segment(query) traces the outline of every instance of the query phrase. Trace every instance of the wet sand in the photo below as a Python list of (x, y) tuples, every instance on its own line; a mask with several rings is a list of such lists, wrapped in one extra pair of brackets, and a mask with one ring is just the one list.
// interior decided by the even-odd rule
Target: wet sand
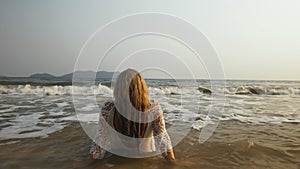
[[(212, 137), (208, 141), (203, 144), (198, 143), (198, 139), (199, 131), (193, 130), (174, 148), (176, 157), (181, 160), (187, 160), (195, 164), (191, 166), (187, 167), (169, 165), (161, 156), (139, 159), (132, 159), (120, 157), (113, 155), (103, 160), (99, 160), (95, 161), (89, 165), (81, 168), (92, 169), (97, 168), (130, 169), (134, 168), (147, 169), (170, 168), (174, 169), (181, 168), (248, 168), (276, 168), (300, 169), (300, 124), (261, 125), (253, 126), (234, 121), (222, 121), (219, 125)], [(52, 169), (54, 168), (61, 169), (71, 168), (80, 164), (76, 161), (83, 161), (88, 157), (88, 153), (91, 140), (82, 129), (79, 123), (74, 122), (62, 130), (54, 133), (45, 138), (33, 138), (4, 140), (0, 141), (0, 168), (8, 168), (12, 169), (25, 168), (47, 168)]]

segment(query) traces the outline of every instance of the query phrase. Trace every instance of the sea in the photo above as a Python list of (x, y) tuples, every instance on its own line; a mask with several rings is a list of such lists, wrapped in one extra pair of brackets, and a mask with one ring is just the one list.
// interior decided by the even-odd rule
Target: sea
[[(121, 169), (143, 168), (147, 169), (170, 168), (249, 168), (300, 169), (300, 81), (244, 80), (228, 80), (224, 81), (201, 79), (194, 80), (182, 79), (178, 80), (162, 79), (146, 79), (149, 91), (150, 98), (158, 101), (162, 108), (167, 130), (174, 144), (175, 157), (181, 161), (187, 161), (190, 165), (184, 166), (170, 165), (160, 156), (136, 159), (112, 155), (102, 160), (97, 160), (89, 164), (84, 164), (88, 157), (90, 145), (92, 141), (91, 134), (86, 132), (85, 126), (96, 126), (99, 118), (99, 111), (105, 102), (112, 99), (113, 91), (113, 82), (109, 79), (99, 79), (86, 85), (75, 85), (70, 81), (41, 80), (16, 78), (7, 80), (8, 79), (0, 79), (0, 168), (18, 169), (37, 168), (106, 168)], [(210, 133), (205, 140), (199, 141), (200, 134), (206, 126), (213, 123), (216, 127)], [(214, 121), (209, 113), (213, 110)], [(219, 109), (213, 109), (217, 102)]]

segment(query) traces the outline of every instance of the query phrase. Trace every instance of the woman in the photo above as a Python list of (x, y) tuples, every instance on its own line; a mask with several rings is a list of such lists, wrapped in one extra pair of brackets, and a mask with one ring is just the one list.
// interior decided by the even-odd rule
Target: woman
[[(147, 86), (144, 80), (138, 72), (132, 69), (127, 69), (119, 74), (114, 90), (114, 101), (109, 101), (105, 103), (101, 110), (99, 121), (99, 127), (90, 150), (90, 157), (93, 159), (102, 159), (104, 156), (108, 148), (117, 150), (121, 150), (132, 155), (134, 151), (139, 152), (135, 156), (139, 155), (146, 156), (150, 153), (154, 153), (156, 151), (160, 151), (163, 157), (168, 161), (173, 163), (175, 162), (175, 158), (172, 147), (170, 138), (166, 131), (162, 110), (158, 102), (149, 99)], [(133, 145), (132, 142), (136, 142)]]

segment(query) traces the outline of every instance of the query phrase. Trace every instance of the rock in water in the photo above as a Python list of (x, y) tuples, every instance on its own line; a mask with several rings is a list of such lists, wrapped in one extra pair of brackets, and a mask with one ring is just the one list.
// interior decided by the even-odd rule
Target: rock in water
[(203, 93), (206, 94), (211, 95), (212, 93), (213, 92), (209, 89), (202, 87), (198, 87), (198, 90)]
[(258, 88), (249, 88), (249, 91), (254, 94), (262, 94), (264, 91), (262, 89)]

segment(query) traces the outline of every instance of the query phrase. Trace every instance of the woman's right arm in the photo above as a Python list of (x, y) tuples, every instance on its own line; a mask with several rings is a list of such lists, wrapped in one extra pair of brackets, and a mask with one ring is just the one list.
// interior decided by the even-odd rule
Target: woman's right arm
[(165, 125), (164, 118), (163, 116), (161, 107), (159, 105), (158, 115), (156, 119), (152, 123), (153, 132), (155, 140), (155, 146), (159, 148), (161, 152), (163, 157), (168, 161), (171, 162), (175, 162), (175, 158), (171, 142), (170, 138), (166, 130)]

